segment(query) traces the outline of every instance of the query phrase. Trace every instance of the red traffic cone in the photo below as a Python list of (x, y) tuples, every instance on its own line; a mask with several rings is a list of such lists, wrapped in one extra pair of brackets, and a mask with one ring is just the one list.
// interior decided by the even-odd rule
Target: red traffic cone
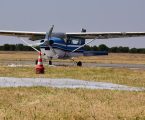
[(44, 68), (41, 55), (43, 54), (40, 52), (39, 51), (39, 55), (37, 65), (35, 66), (36, 74), (44, 74)]

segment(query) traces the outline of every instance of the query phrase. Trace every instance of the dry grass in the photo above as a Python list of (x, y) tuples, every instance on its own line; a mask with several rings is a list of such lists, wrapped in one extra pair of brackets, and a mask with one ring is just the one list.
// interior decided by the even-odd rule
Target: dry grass
[(24, 51), (26, 52), (20, 51), (0, 51), (0, 62), (4, 60), (13, 61), (19, 61), (26, 60), (35, 61), (33, 60), (37, 59), (38, 54), (36, 53), (38, 52), (32, 52)]
[(88, 62), (103, 63), (118, 63), (133, 64), (145, 64), (145, 54), (136, 54), (120, 53), (109, 53), (109, 55), (107, 56), (102, 56), (86, 57), (81, 57), (76, 59), (80, 59), (84, 62)]
[(96, 90), (74, 89), (58, 89), (41, 87), (37, 87), (35, 88), (0, 88), (0, 119), (3, 120), (61, 120), (107, 120), (105, 119), (112, 120), (144, 120), (145, 118), (145, 93), (141, 92), (130, 92), (118, 91), (100, 90)]
[[(109, 55), (107, 56), (102, 56), (86, 57), (79, 57), (74, 59), (77, 61), (81, 60), (83, 62), (87, 62), (104, 63), (119, 63), (136, 64), (145, 64), (145, 54), (132, 54), (124, 53), (126, 54), (118, 53), (109, 53)], [(4, 51), (0, 51), (0, 62), (9, 61), (33, 61), (37, 59), (38, 55), (36, 52), (21, 52), (21, 51), (19, 52), (15, 51), (17, 52), (11, 51), (10, 52)], [(65, 62), (70, 62), (70, 60), (62, 60)], [(56, 61), (63, 61), (61, 60), (53, 60)]]
[[(134, 92), (122, 91), (100, 90), (74, 89), (59, 89), (43, 87), (36, 87), (30, 88), (20, 87), (18, 88), (0, 88), (0, 120), (63, 120), (117, 120), (145, 120), (145, 92)], [(68, 67), (46, 67), (44, 75), (39, 75), (35, 74), (35, 69), (31, 67), (10, 67), (0, 66), (0, 76), (5, 77), (38, 77), (61, 78), (71, 78), (84, 80), (95, 81), (102, 81), (135, 86), (145, 87), (145, 70), (135, 70), (120, 68), (121, 69), (113, 68), (104, 68)], [(127, 54), (110, 54), (109, 56), (95, 57), (87, 57), (83, 57), (79, 58), (86, 62), (109, 63), (122, 63), (145, 64), (145, 55)], [(37, 59), (37, 53), (29, 52), (0, 52), (0, 62), (7, 60), (18, 61), (25, 60), (31, 61)]]

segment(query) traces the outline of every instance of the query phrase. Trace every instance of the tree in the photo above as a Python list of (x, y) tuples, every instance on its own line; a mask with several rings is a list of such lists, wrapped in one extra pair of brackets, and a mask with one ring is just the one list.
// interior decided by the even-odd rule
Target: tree
[(128, 47), (124, 47), (120, 46), (117, 51), (117, 52), (122, 53), (128, 53), (129, 52), (129, 48)]
[(23, 51), (24, 49), (24, 45), (22, 44), (16, 44), (16, 51)]
[(103, 51), (108, 51), (109, 49), (106, 45), (102, 44), (100, 46), (99, 44), (98, 50)]
[(100, 49), (96, 46), (93, 46), (92, 49), (92, 51), (98, 51)]
[(4, 44), (3, 49), (5, 51), (9, 51), (10, 49), (10, 45), (8, 44)]
[(136, 50), (138, 51), (136, 52), (141, 53), (145, 53), (145, 49), (144, 48), (140, 48)]
[(84, 48), (84, 50), (89, 51), (91, 50), (91, 47), (89, 45), (85, 45)]
[(111, 47), (109, 50), (109, 52), (116, 53), (118, 48), (119, 47)]
[(125, 53), (128, 53), (129, 51), (129, 47), (123, 47), (123, 51), (121, 52)]
[(14, 45), (10, 45), (10, 49), (8, 50), (13, 51), (17, 50), (16, 49), (16, 46)]
[(137, 53), (139, 51), (135, 48), (132, 48), (128, 51), (131, 53)]

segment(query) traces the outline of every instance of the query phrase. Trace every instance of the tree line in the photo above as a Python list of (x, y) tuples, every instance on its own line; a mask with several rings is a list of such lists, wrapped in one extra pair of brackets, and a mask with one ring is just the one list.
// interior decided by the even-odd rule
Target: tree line
[(133, 48), (118, 46), (120, 47), (110, 47), (110, 48), (103, 44), (102, 44), (98, 46), (91, 46), (87, 45), (83, 48), (86, 50), (91, 51), (107, 51), (111, 53), (138, 53), (145, 54), (145, 48)]
[[(5, 44), (0, 46), (0, 51), (34, 51), (34, 48), (33, 50), (30, 46), (26, 46), (22, 44), (17, 44), (13, 45), (9, 44)], [(40, 49), (39, 46), (34, 47), (37, 48), (39, 50)]]
[[(107, 51), (111, 53), (141, 53), (145, 54), (145, 48), (136, 48), (122, 47), (123, 46), (117, 47), (110, 47), (110, 48), (107, 46), (103, 44), (102, 44), (98, 46), (90, 46), (88, 45), (84, 46), (84, 50), (89, 51)], [(0, 51), (34, 51), (30, 46), (26, 46), (22, 44), (10, 45), (12, 44), (5, 44), (0, 46)], [(39, 50), (40, 50), (39, 46), (34, 47), (37, 48)]]

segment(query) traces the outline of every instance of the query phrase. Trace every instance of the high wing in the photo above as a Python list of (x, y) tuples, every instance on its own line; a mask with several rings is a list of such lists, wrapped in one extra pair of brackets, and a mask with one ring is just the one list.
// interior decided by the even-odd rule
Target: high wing
[(87, 32), (83, 33), (79, 32), (81, 33), (66, 33), (66, 36), (69, 37), (79, 38), (90, 39), (105, 39), (114, 38), (118, 38), (133, 37), (141, 37), (145, 36), (145, 32)]
[[(55, 36), (65, 38), (65, 37), (68, 38), (76, 38), (91, 39), (102, 39), (117, 38), (133, 37), (141, 37), (145, 36), (145, 32), (89, 32), (81, 33), (83, 32), (79, 32), (75, 33), (53, 33), (52, 36)], [(0, 35), (7, 36), (25, 37), (27, 37), (31, 40), (38, 40), (44, 38), (46, 34), (46, 32), (37, 32), (21, 31), (12, 31), (0, 30)]]
[(30, 39), (31, 40), (36, 40), (42, 38), (44, 38), (46, 33), (44, 32), (36, 32), (22, 31), (12, 31), (0, 30), (0, 35), (7, 36), (21, 37), (26, 37)]

